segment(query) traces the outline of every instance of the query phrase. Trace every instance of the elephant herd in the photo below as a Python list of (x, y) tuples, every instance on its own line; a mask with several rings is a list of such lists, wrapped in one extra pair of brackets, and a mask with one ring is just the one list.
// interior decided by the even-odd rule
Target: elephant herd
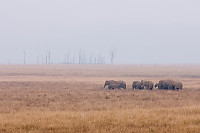
[[(144, 89), (149, 90), (153, 90), (153, 88), (155, 88), (167, 90), (181, 90), (183, 88), (183, 84), (180, 82), (172, 80), (161, 80), (157, 83), (156, 83), (154, 87), (154, 83), (151, 81), (146, 80), (142, 80), (140, 81), (133, 81), (132, 85), (132, 89), (137, 89), (141, 90)], [(126, 89), (126, 82), (122, 81), (108, 80), (106, 82), (105, 80), (104, 89), (107, 85), (108, 87), (108, 89), (111, 90), (118, 89), (122, 89), (120, 88)]]

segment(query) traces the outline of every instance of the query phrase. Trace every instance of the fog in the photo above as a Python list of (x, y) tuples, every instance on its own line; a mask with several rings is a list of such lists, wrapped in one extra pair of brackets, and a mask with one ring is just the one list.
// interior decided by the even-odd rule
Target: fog
[(187, 0), (142, 0), (138, 1), (134, 0), (61, 0), (37, 0), (27, 1), (29, 0), (5, 1), (0, 1), (0, 64), (23, 64), (25, 58), (26, 64), (45, 63), (46, 53), (51, 53), (50, 63), (63, 63), (67, 57), (71, 59), (75, 58), (75, 63), (79, 63), (79, 57), (80, 51), (86, 59), (88, 64), (90, 57), (94, 63), (94, 58), (101, 57), (103, 63), (110, 64), (111, 53), (114, 52), (114, 64), (187, 64), (191, 63), (200, 64), (200, 15), (200, 1), (196, 0), (191, 1)]

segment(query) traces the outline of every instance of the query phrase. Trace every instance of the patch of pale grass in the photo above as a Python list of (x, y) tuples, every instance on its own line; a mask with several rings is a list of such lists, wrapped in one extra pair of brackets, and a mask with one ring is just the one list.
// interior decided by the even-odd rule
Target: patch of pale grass
[(158, 133), (167, 132), (200, 132), (200, 107), (184, 107), (186, 108), (156, 109), (145, 110), (143, 109), (121, 110), (98, 111), (80, 112), (64, 112), (58, 111), (54, 112), (46, 111), (30, 111), (22, 112), (11, 114), (0, 114), (0, 132), (85, 132), (94, 133), (102, 132), (100, 133), (109, 132), (114, 132), (112, 133), (121, 132), (125, 133), (130, 132), (160, 132)]

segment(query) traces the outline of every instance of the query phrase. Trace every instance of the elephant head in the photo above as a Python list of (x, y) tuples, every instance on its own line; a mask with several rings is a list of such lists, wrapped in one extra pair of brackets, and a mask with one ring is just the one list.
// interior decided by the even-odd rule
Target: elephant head
[(111, 83), (109, 81), (105, 81), (104, 88), (108, 85)]

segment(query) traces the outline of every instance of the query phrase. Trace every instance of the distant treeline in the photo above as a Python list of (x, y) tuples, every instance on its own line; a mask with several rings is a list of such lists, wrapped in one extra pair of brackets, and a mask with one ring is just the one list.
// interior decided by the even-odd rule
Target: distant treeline
[[(59, 57), (53, 52), (51, 51), (45, 51), (44, 53), (37, 55), (36, 56), (36, 62), (34, 63), (34, 61), (30, 60), (30, 59), (26, 51), (24, 49), (23, 56), (23, 64), (57, 64), (113, 64), (114, 62), (115, 54), (114, 50), (112, 50), (106, 55), (105, 55), (101, 53), (88, 53), (86, 54), (83, 50), (79, 50), (79, 52), (78, 53), (74, 53), (66, 52), (62, 54), (63, 53), (60, 53), (58, 54), (63, 56)], [(9, 59), (9, 64), (13, 64), (10, 61)]]

